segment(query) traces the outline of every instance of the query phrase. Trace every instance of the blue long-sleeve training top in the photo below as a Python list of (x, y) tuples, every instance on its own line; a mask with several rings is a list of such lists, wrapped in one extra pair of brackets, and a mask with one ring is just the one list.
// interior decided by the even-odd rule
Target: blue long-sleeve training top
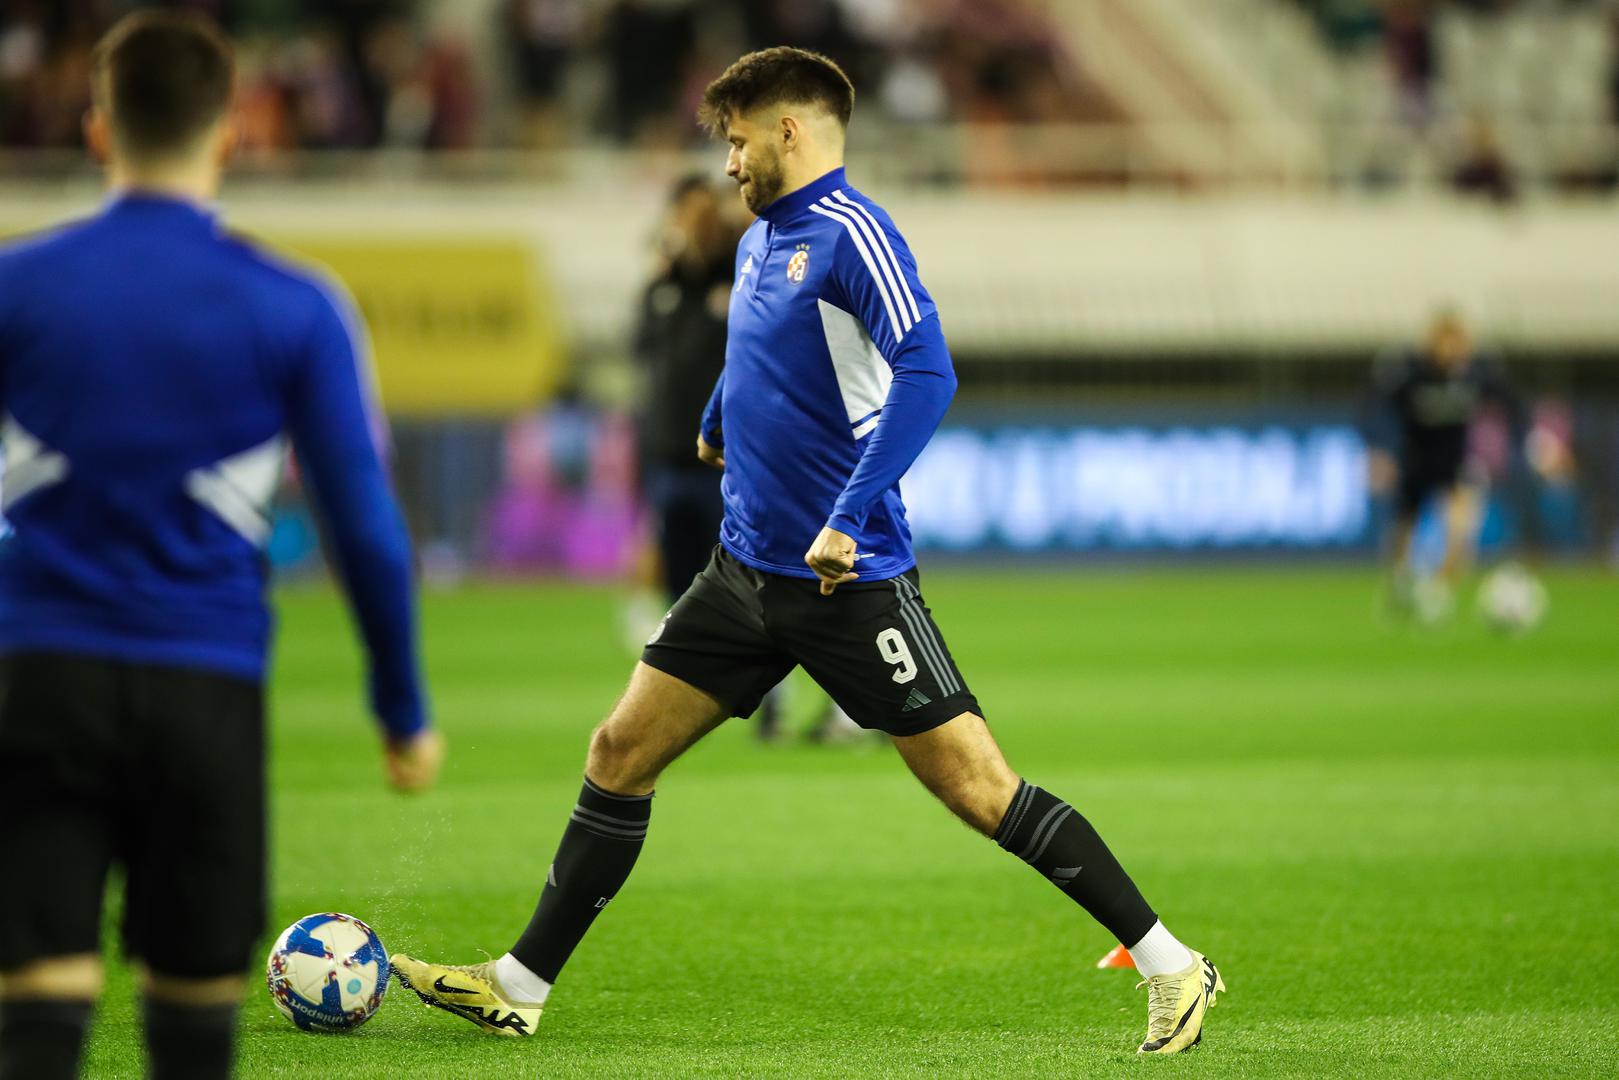
[(857, 572), (864, 581), (898, 577), (916, 563), (898, 483), (932, 436), (954, 396), (956, 381), (935, 304), (918, 277), (915, 261), (898, 229), (882, 209), (848, 184), (842, 168), (766, 207), (739, 243), (725, 366), (700, 425), (704, 439), (725, 451), (723, 546), (739, 560), (765, 572), (813, 579), (803, 559), (820, 530), (828, 525), (856, 539)]
[(352, 601), (369, 656), (372, 710), (389, 734), (406, 735), (424, 728), (427, 719), (419, 675), (411, 546), (377, 450), (381, 435), (355, 314), (313, 277), (284, 265), (225, 233), (211, 213), (184, 201), (144, 193), (115, 198), (94, 218), (0, 250), (0, 408), (6, 467), (0, 498), (12, 531), (0, 544), (0, 651), (50, 650), (214, 671), (258, 681), (264, 674), (271, 622), (265, 599), (270, 502), (281, 472), (289, 435)]

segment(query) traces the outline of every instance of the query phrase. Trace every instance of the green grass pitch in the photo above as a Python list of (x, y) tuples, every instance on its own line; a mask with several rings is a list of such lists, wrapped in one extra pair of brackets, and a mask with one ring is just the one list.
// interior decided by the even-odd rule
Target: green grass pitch
[[(938, 572), (924, 581), (929, 601), (1015, 767), (1091, 816), (1173, 930), (1219, 962), (1230, 984), (1199, 1051), (1179, 1059), (1136, 1060), (1146, 1007), (1130, 973), (1092, 968), (1111, 943), (1087, 917), (1029, 869), (955, 822), (911, 780), (890, 748), (758, 747), (741, 721), (722, 728), (663, 778), (640, 867), (574, 957), (534, 1040), (493, 1040), (395, 987), (375, 1020), (352, 1036), (301, 1035), (275, 1013), (256, 976), (245, 1010), (240, 1075), (289, 1078), (512, 1077), (1114, 1076), (1165, 1070), (1186, 1076), (1619, 1076), (1619, 1007), (1608, 983), (1619, 949), (1619, 577), (1592, 569), (1551, 572), (1551, 619), (1528, 639), (1500, 640), (1468, 617), (1437, 633), (1388, 627), (1376, 615), (1377, 580), (1369, 570), (1186, 569), (1068, 574)], [(613, 590), (564, 586), (478, 587), (427, 597), (425, 642), (437, 710), (452, 750), (441, 788), (407, 800), (384, 791), (345, 617), (326, 590), (286, 591), (274, 688), (274, 926), (316, 910), (343, 909), (369, 920), (390, 947), (457, 962), (503, 951), (525, 923), (577, 788), (586, 734), (618, 692), (631, 663), (617, 644)], [(114, 972), (90, 1053), (90, 1076), (138, 1077), (135, 1007), (128, 976)]]

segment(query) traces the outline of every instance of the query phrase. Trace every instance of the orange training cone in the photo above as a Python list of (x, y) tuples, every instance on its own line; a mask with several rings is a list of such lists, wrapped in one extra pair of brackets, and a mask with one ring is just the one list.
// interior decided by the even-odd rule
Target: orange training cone
[(1098, 969), (1114, 968), (1135, 970), (1135, 965), (1129, 952), (1124, 946), (1118, 945), (1095, 964)]

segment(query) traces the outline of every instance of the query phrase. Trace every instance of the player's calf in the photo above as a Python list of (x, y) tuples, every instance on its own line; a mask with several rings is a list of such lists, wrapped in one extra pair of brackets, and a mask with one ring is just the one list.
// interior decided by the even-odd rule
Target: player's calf
[(965, 713), (940, 726), (917, 735), (895, 738), (895, 745), (915, 776), (956, 816), (985, 836), (991, 836), (1002, 820), (1021, 780), (1008, 766), (982, 718), (972, 713)]
[(143, 1001), (142, 1018), (152, 1080), (226, 1080), (231, 1074), (235, 1045), (236, 1017), (245, 986), (243, 977), (236, 975), (208, 978), (191, 978), (170, 976), (144, 969), (141, 976)]
[(148, 997), (143, 1003), (142, 1019), (152, 1080), (227, 1080), (231, 1076), (238, 1004), (184, 1005)]
[(88, 999), (0, 998), (0, 1080), (72, 1080), (77, 1076), (83, 1046), (93, 1013), (93, 1003)]
[(0, 1080), (70, 1080), (77, 1075), (85, 1039), (93, 1014), (93, 1002), (101, 989), (103, 978), (100, 958), (93, 954), (46, 958), (0, 973)]

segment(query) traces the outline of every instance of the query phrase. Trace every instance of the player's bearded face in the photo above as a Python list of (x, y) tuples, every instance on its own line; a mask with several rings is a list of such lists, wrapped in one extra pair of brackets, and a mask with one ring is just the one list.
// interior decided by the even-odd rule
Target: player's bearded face
[(765, 143), (756, 148), (750, 148), (743, 170), (738, 177), (743, 200), (748, 209), (756, 214), (779, 198), (784, 184), (784, 175), (780, 153)]

